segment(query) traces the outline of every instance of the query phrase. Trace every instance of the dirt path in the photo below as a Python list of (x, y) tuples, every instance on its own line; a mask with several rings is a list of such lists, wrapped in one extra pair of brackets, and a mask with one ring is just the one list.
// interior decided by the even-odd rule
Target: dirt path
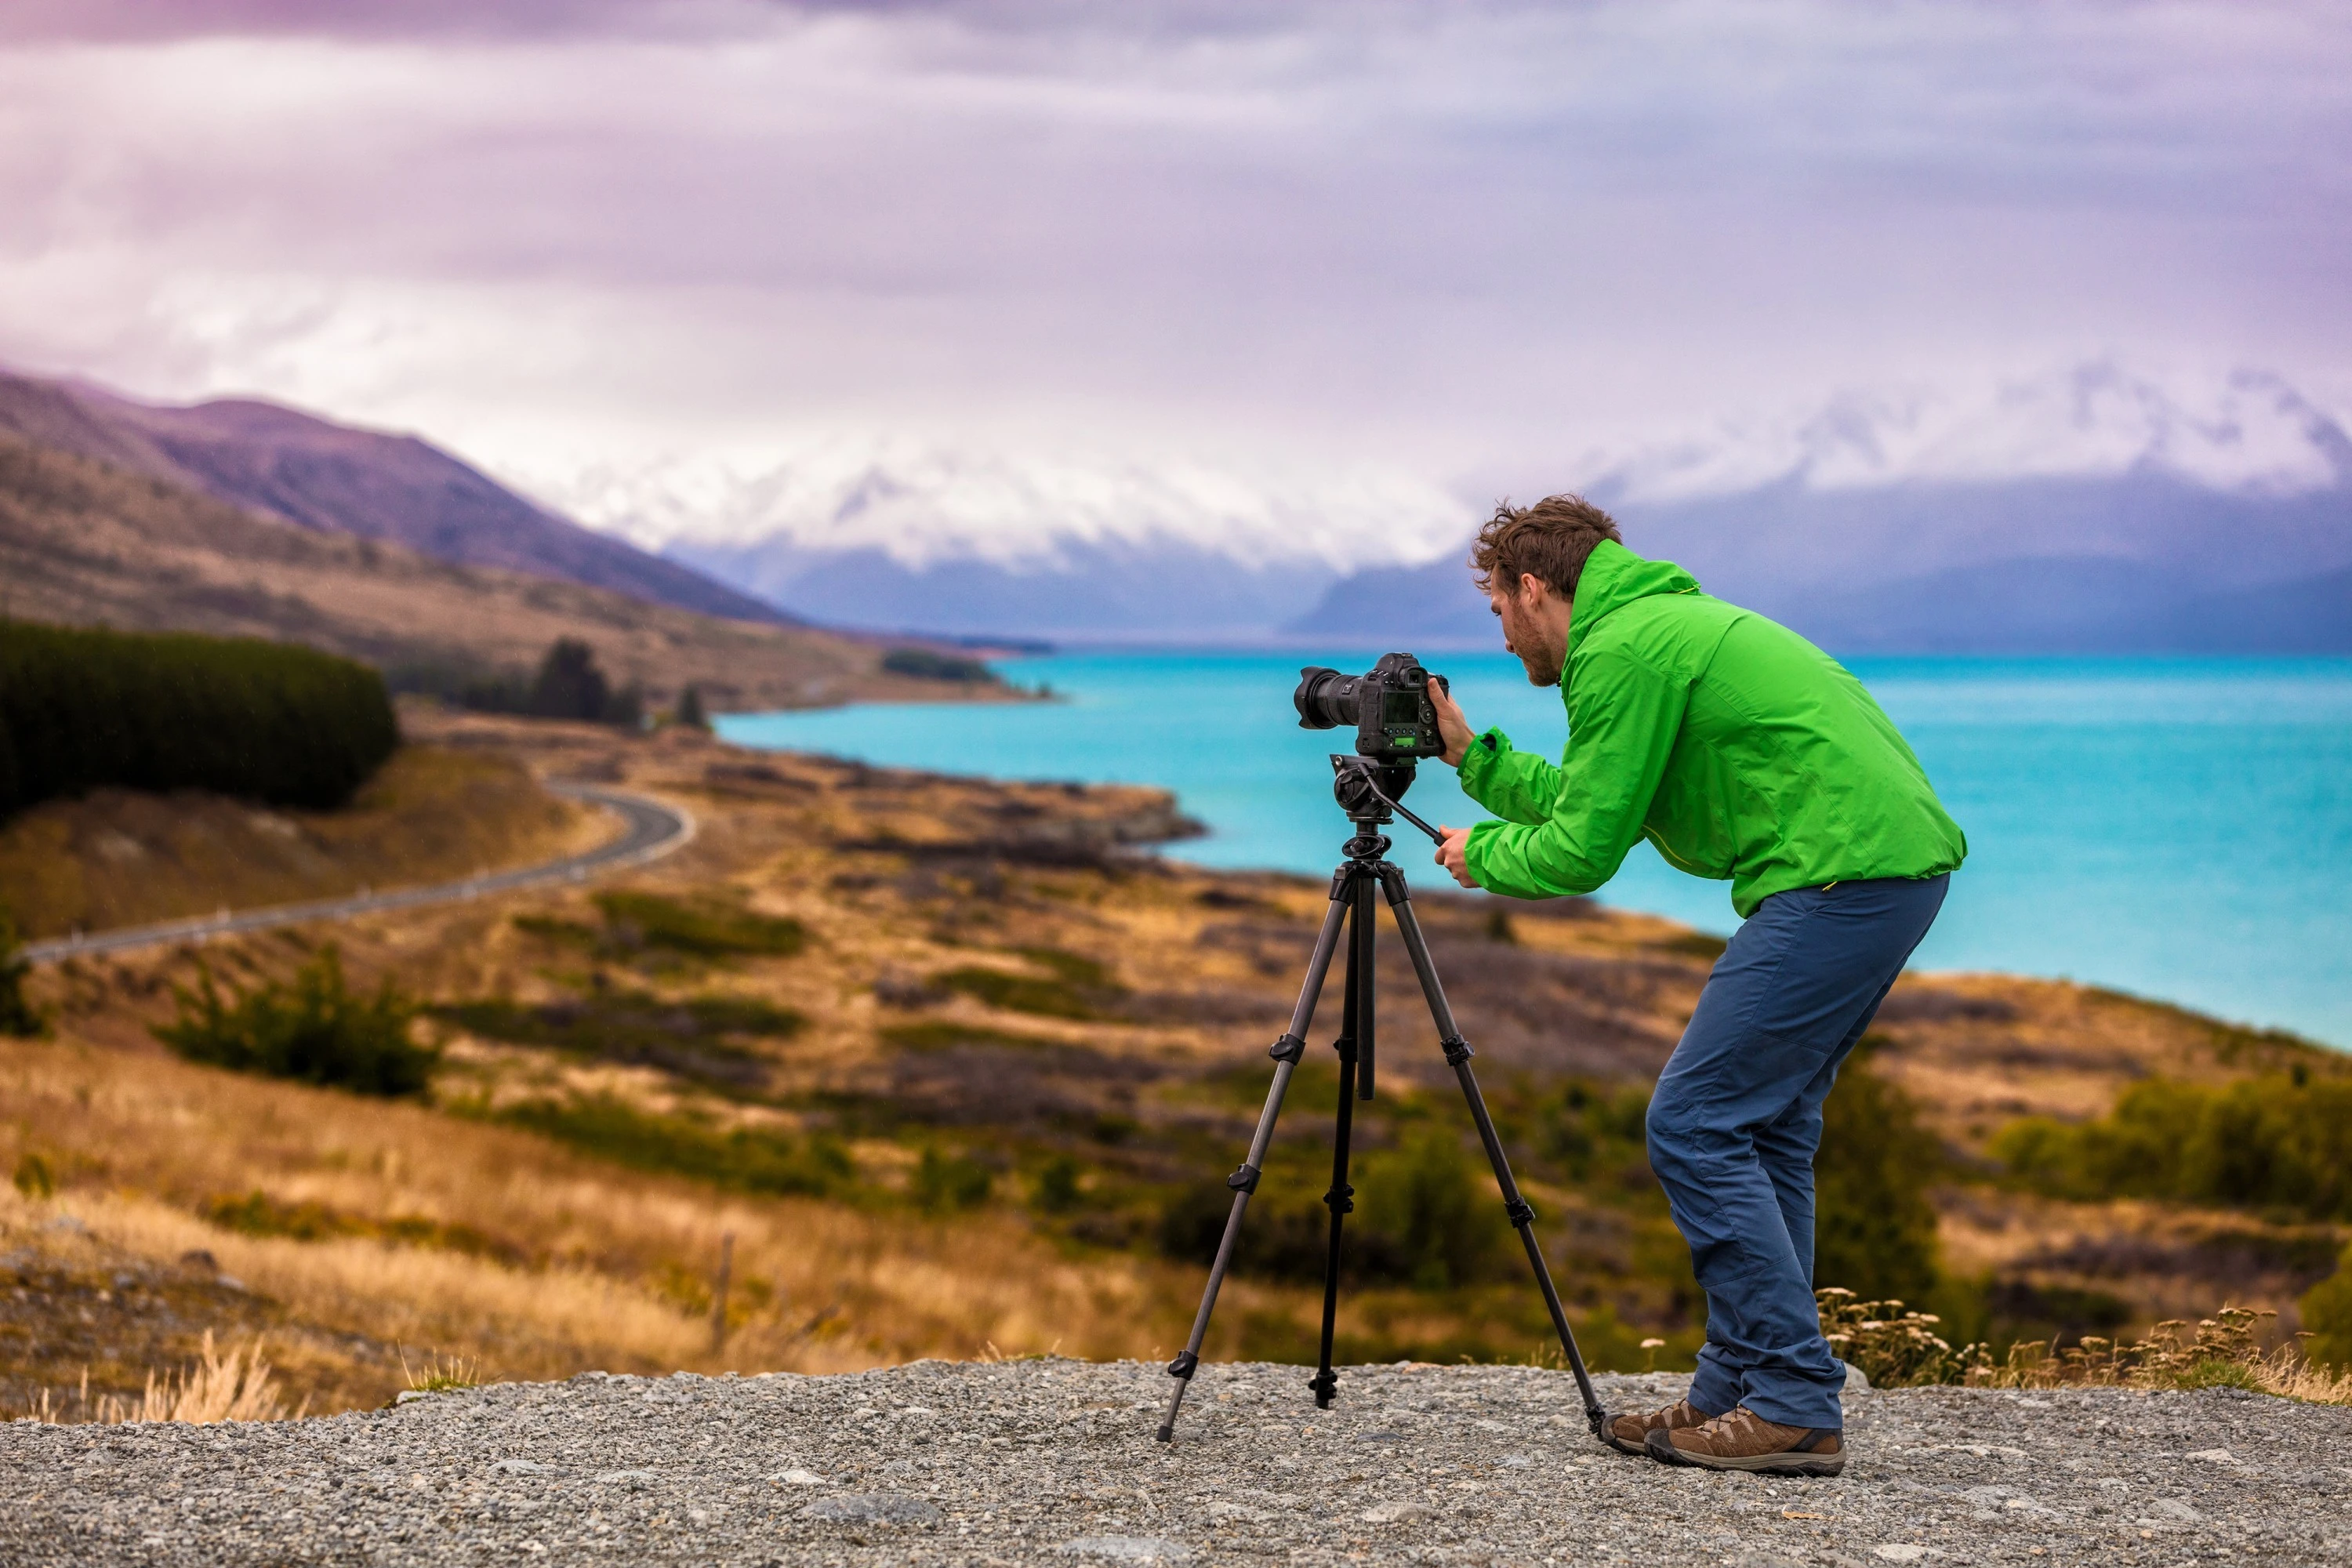
[(642, 865), (665, 857), (693, 840), (697, 823), (686, 809), (647, 795), (583, 784), (551, 781), (544, 786), (551, 793), (607, 809), (622, 820), (622, 833), (596, 849), (528, 867), (431, 886), (318, 900), (180, 920), (23, 944), (21, 956), (34, 962), (105, 953), (318, 921), (341, 921), (362, 915), (452, 902), (549, 883), (583, 880), (593, 873)]
[[(1152, 1440), (1166, 1377), (1156, 1365), (1045, 1360), (990, 1365), (929, 1362), (854, 1376), (578, 1378), (418, 1397), (394, 1410), (297, 1423), (205, 1427), (1, 1426), (0, 1560), (14, 1563), (476, 1563), (504, 1559), (725, 1563), (1186, 1562), (1780, 1564), (2177, 1563), (2228, 1557), (2273, 1563), (2342, 1563), (2352, 1552), (2352, 1409), (2293, 1404), (2237, 1392), (1910, 1390), (1857, 1395), (1848, 1412), (1853, 1458), (1838, 1480), (1777, 1480), (1669, 1468), (1603, 1450), (1588, 1436), (1565, 1374), (1523, 1368), (1399, 1366), (1347, 1370), (1337, 1407), (1314, 1411), (1299, 1366), (1205, 1366), (1175, 1445)], [(1601, 1378), (1612, 1405), (1667, 1401), (1679, 1378)]]

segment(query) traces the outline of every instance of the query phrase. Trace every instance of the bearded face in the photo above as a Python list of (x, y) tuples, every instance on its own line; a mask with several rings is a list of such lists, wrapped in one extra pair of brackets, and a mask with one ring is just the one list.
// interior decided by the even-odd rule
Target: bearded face
[(1559, 683), (1566, 656), (1565, 617), (1545, 613), (1559, 603), (1542, 584), (1529, 586), (1524, 578), (1517, 593), (1507, 592), (1499, 584), (1489, 591), (1490, 605), (1501, 623), (1507, 649), (1520, 658), (1531, 684), (1541, 688)]

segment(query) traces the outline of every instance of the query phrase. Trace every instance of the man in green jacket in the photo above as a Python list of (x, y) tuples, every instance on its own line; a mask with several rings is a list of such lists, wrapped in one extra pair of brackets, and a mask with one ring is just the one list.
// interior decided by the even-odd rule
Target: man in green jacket
[(1497, 508), (1471, 556), (1506, 638), (1535, 685), (1561, 685), (1570, 737), (1559, 765), (1516, 750), (1497, 730), (1475, 734), (1450, 697), (1436, 694), (1446, 752), (1465, 791), (1502, 819), (1445, 833), (1436, 858), (1462, 884), (1527, 899), (1590, 893), (1610, 880), (1636, 840), (1646, 837), (1674, 867), (1728, 881), (1742, 924), (1716, 966), (1650, 1103), (1648, 1149), (1708, 1300), (1707, 1337), (1689, 1394), (1666, 1410), (1612, 1417), (1603, 1441), (1672, 1464), (1828, 1476), (1843, 1468), (1840, 1365), (1821, 1334), (1812, 1294), (1813, 1161), (1834, 1076), (1936, 915), (1967, 845), (1907, 744), (1859, 681), (1818, 648), (1769, 619), (1707, 596), (1682, 568), (1633, 554), (1604, 511), (1566, 495), (1525, 509)]

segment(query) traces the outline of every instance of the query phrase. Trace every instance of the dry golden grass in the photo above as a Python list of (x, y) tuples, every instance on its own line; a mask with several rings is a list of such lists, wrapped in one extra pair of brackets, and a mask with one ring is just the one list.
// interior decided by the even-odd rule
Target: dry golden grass
[[(58, 1424), (74, 1421), (106, 1424), (175, 1422), (206, 1424), (226, 1421), (274, 1421), (290, 1418), (258, 1338), (223, 1354), (215, 1349), (212, 1331), (205, 1330), (197, 1361), (186, 1368), (148, 1373), (144, 1388), (137, 1397), (103, 1394), (91, 1399), (86, 1373), (76, 1398), (70, 1406), (46, 1387), (27, 1414), (35, 1420)], [(289, 1415), (296, 1420), (307, 1413), (307, 1402)]]

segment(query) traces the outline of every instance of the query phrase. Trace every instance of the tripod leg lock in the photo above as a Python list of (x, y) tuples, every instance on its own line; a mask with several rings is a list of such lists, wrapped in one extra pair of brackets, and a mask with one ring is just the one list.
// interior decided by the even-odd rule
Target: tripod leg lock
[(1514, 1228), (1524, 1229), (1532, 1224), (1536, 1216), (1533, 1207), (1523, 1199), (1513, 1199), (1506, 1204), (1507, 1214)]
[(1471, 1058), (1475, 1053), (1462, 1037), (1457, 1034), (1449, 1037), (1441, 1041), (1445, 1059), (1449, 1065), (1458, 1067)]
[(1199, 1359), (1196, 1353), (1188, 1349), (1181, 1352), (1171, 1360), (1167, 1368), (1168, 1374), (1175, 1378), (1188, 1380), (1192, 1376), (1199, 1363)]
[(1258, 1168), (1245, 1163), (1236, 1169), (1226, 1180), (1226, 1185), (1234, 1192), (1253, 1194), (1256, 1191), (1262, 1172)]
[(1302, 1060), (1307, 1047), (1305, 1041), (1296, 1035), (1286, 1033), (1269, 1048), (1268, 1056), (1276, 1062), (1289, 1062), (1295, 1064)]
[(1354, 1206), (1352, 1199), (1355, 1189), (1349, 1184), (1340, 1183), (1326, 1193), (1324, 1200), (1337, 1214), (1352, 1213)]
[(1327, 1369), (1321, 1371), (1309, 1381), (1308, 1386), (1315, 1394), (1318, 1406), (1328, 1408), (1336, 1391), (1337, 1378), (1333, 1371)]

